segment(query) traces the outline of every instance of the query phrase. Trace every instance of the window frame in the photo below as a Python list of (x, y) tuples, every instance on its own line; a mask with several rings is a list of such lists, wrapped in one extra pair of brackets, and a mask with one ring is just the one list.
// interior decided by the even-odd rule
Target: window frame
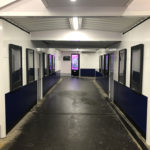
[[(22, 65), (22, 47), (17, 45), (11, 44), (9, 44), (9, 69), (10, 83), (10, 91), (14, 91), (18, 89), (23, 86), (23, 80)], [(13, 73), (12, 70), (12, 51), (13, 49), (16, 50), (20, 51), (20, 63), (21, 67), (20, 68), (21, 72), (20, 76), (21, 74), (21, 83), (18, 87), (14, 88), (13, 89), (12, 73)]]
[[(143, 63), (144, 57), (144, 44), (138, 44), (140, 45), (132, 46), (131, 49), (131, 60), (130, 75), (130, 88), (134, 91), (138, 93), (142, 94), (143, 82), (143, 67), (144, 61)], [(133, 51), (137, 50), (138, 49), (139, 50), (140, 48), (140, 89), (138, 90), (133, 89), (132, 86), (132, 81), (131, 83), (132, 75), (132, 71), (133, 65), (132, 67), (133, 61), (132, 63), (133, 59), (132, 61), (133, 57), (132, 59), (133, 55)]]
[(104, 75), (105, 68), (104, 63), (104, 55), (101, 55), (101, 73)]
[[(104, 57), (104, 76), (108, 77), (109, 75), (109, 54), (105, 54)], [(108, 56), (108, 74), (106, 71), (106, 56)]]
[[(33, 49), (31, 49), (27, 48), (26, 51), (26, 74), (27, 80), (27, 84), (29, 84), (35, 81), (35, 61), (34, 63), (35, 57), (34, 59), (35, 54)], [(29, 67), (28, 69), (29, 65), (28, 62), (29, 64), (28, 60), (29, 62), (29, 58), (28, 55), (29, 57), (29, 52), (33, 51), (31, 52), (33, 52), (33, 66), (34, 72), (34, 76), (32, 81), (29, 81), (29, 72), (28, 71)]]
[[(124, 85), (126, 85), (126, 70), (127, 56), (127, 49), (123, 49), (119, 51), (119, 59), (118, 72), (118, 82)], [(124, 61), (124, 82), (123, 84), (120, 80), (120, 56), (121, 52), (123, 52), (124, 51), (125, 58)]]

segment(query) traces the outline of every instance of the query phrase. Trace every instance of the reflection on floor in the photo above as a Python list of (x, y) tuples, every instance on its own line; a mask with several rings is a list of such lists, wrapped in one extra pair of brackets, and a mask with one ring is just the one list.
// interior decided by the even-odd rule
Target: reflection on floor
[(47, 96), (44, 102), (41, 107), (37, 108), (35, 112), (33, 112), (33, 116), (24, 126), (21, 130), (21, 135), (14, 141), (10, 145), (8, 144), (5, 150), (137, 150), (139, 149), (128, 134), (109, 105), (106, 101), (98, 91), (92, 80), (72, 78), (65, 78), (55, 89), (51, 94)]

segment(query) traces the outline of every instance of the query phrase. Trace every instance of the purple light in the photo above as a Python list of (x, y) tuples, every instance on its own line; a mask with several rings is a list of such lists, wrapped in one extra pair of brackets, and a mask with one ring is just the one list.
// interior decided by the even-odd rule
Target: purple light
[(78, 65), (78, 55), (72, 55), (72, 70), (79, 70)]

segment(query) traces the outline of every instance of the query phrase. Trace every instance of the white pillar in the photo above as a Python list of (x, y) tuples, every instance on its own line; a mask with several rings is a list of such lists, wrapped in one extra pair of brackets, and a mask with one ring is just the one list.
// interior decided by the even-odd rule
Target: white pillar
[(9, 66), (8, 65), (8, 58), (4, 58), (5, 51), (3, 49), (3, 23), (1, 19), (0, 21), (0, 66), (1, 70), (0, 75), (0, 138), (2, 138), (6, 137), (6, 121), (5, 106), (5, 92), (6, 94), (5, 89), (6, 87), (4, 86), (7, 86), (7, 83), (4, 81), (8, 80), (6, 74), (8, 70)]

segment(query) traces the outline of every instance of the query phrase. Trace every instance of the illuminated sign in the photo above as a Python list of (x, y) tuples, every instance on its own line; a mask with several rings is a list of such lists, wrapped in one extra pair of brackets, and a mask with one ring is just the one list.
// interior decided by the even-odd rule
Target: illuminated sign
[(79, 64), (78, 60), (79, 56), (76, 54), (74, 55), (72, 55), (72, 70), (79, 70)]

